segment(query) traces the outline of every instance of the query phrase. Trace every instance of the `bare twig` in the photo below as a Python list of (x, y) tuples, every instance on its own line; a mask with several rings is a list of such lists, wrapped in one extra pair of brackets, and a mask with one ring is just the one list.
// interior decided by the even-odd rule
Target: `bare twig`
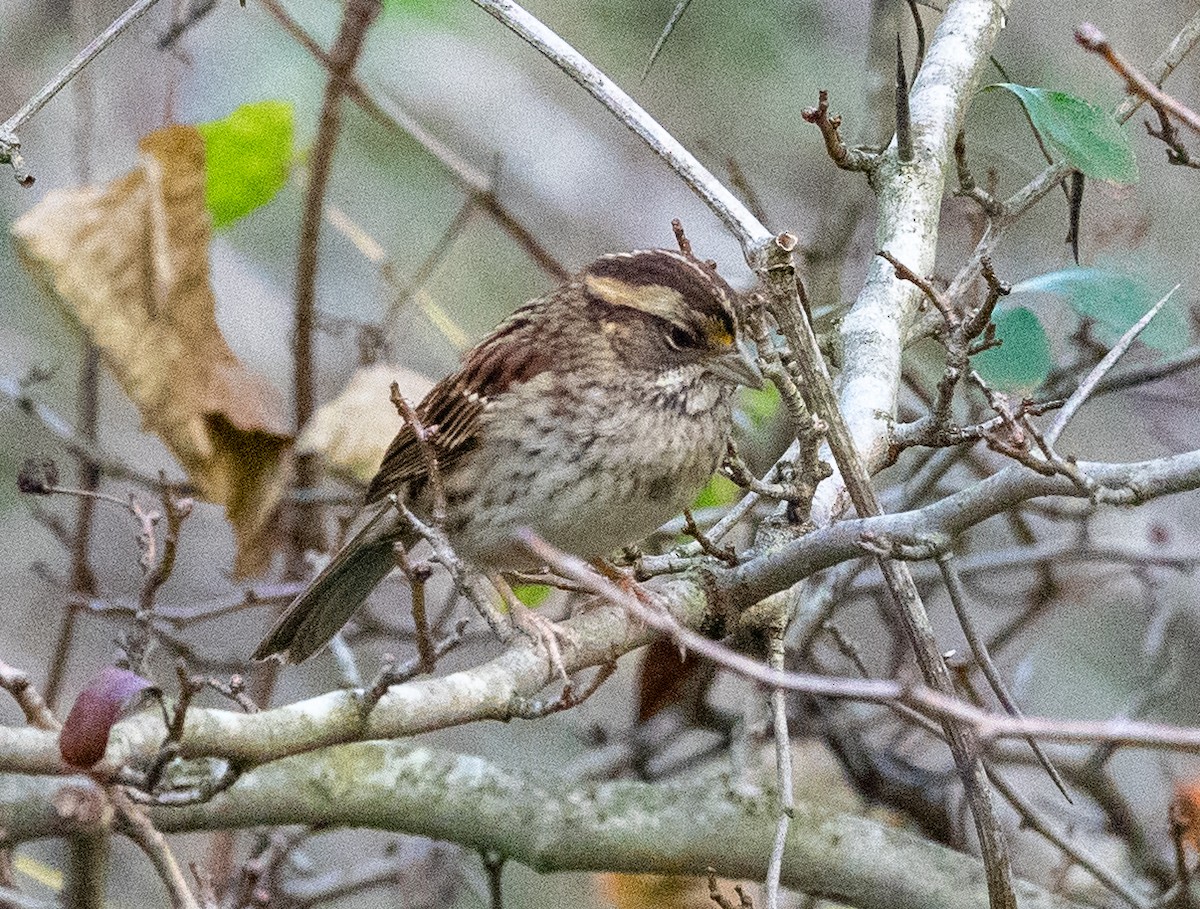
[[(375, 679), (363, 694), (363, 703), (369, 712), (387, 692), (390, 687), (401, 683), (425, 671), (423, 667), (425, 660), (422, 656), (400, 663), (391, 655), (385, 655)], [(453, 632), (432, 646), (430, 657), (432, 663), (463, 643), (467, 620), (462, 618), (457, 624)]]
[[(766, 902), (767, 909), (778, 909), (783, 860), (789, 827), (795, 805), (793, 786), (793, 769), (790, 734), (788, 729), (786, 692), (776, 687), (769, 696), (773, 722), (778, 794), (778, 815), (774, 843), (768, 863), (766, 882), (767, 891)], [(785, 634), (792, 617), (794, 598), (787, 592), (776, 595), (776, 619), (770, 627), (768, 663), (773, 669), (783, 670), (785, 660)]]
[(960, 321), (952, 300), (929, 280), (917, 274), (897, 259), (893, 254), (886, 250), (880, 250), (876, 254), (891, 264), (895, 270), (898, 277), (913, 284), (921, 290), (930, 301), (934, 304), (945, 320), (948, 328), (953, 329), (957, 327)]
[[(791, 345), (797, 345), (798, 360), (805, 372), (805, 388), (815, 412), (828, 424), (827, 438), (853, 504), (861, 516), (881, 514), (881, 507), (866, 468), (835, 397), (828, 370), (820, 354), (816, 338), (796, 298), (792, 258), (793, 243), (781, 236), (769, 249), (765, 281), (777, 304), (773, 311), (789, 319), (780, 327)], [(1011, 867), (1007, 845), (991, 799), (975, 735), (970, 729), (943, 717), (943, 726), (972, 810), (988, 877), (989, 893), (992, 909), (1013, 909), (1016, 903), (1012, 888)], [(911, 573), (905, 564), (881, 556), (879, 566), (897, 604), (903, 624), (926, 684), (945, 695), (952, 695), (955, 689)]]
[(606, 107), (623, 123), (647, 143), (650, 147), (708, 206), (739, 241), (748, 260), (753, 260), (772, 236), (747, 207), (665, 129), (626, 93), (558, 35), (516, 3), (509, 0), (472, 0), (479, 6), (538, 50)]
[(458, 588), (474, 606), (501, 642), (508, 642), (512, 636), (512, 632), (503, 616), (494, 604), (486, 591), (480, 589), (478, 575), (471, 571), (457, 554), (445, 534), (438, 526), (424, 523), (393, 495), (391, 499), (417, 534), (428, 542), (433, 549), (435, 560), (444, 566)]
[[(950, 600), (969, 646), (991, 689), (1006, 711), (1012, 716), (1021, 717), (1023, 713), (1010, 694), (988, 651), (986, 643), (977, 631), (967, 603), (966, 593), (950, 553), (941, 553), (937, 559)], [(1032, 737), (1028, 742), (1038, 761), (1067, 801), (1073, 801), (1060, 774), (1038, 743)]]
[[(948, 292), (954, 299), (980, 275), (981, 259), (993, 252), (1011, 226), (1034, 205), (1063, 181), (1072, 171), (1071, 165), (1064, 160), (1052, 164), (1026, 185), (1013, 194), (1004, 204), (1005, 216), (989, 223), (970, 260), (954, 279)], [(1146, 77), (1153, 85), (1160, 86), (1200, 40), (1200, 13), (1195, 13), (1146, 72)], [(1114, 118), (1122, 124), (1132, 116), (1145, 100), (1141, 94), (1129, 93), (1114, 111)]]
[[(292, 337), (294, 422), (298, 433), (309, 422), (316, 408), (316, 369), (314, 361), (314, 333), (316, 326), (316, 285), (319, 239), (324, 201), (341, 124), (341, 100), (346, 91), (345, 80), (355, 69), (368, 29), (382, 8), (379, 0), (350, 0), (345, 7), (340, 27), (329, 54), (330, 77), (326, 85), (308, 169), (308, 185), (302, 213), (296, 266), (294, 323)], [(293, 507), (288, 570), (289, 576), (298, 577), (304, 574), (304, 555), (307, 551), (324, 549), (320, 510), (316, 505), (299, 504)], [(295, 487), (304, 489), (316, 486), (319, 478), (319, 461), (314, 453), (298, 454), (295, 465)]]
[(394, 544), (396, 560), (409, 582), (411, 594), (412, 616), (421, 672), (432, 673), (436, 666), (436, 656), (430, 633), (428, 618), (426, 610), (426, 584), (432, 574), (432, 568), (426, 563), (413, 564), (402, 546)]
[[(340, 79), (348, 96), (366, 113), (387, 128), (405, 133), (434, 157), (469, 195), (479, 209), (487, 213), (530, 257), (540, 268), (557, 281), (565, 280), (570, 274), (539, 241), (502, 204), (495, 194), (489, 177), (431, 134), (384, 92), (381, 96), (372, 94), (351, 74)], [(328, 69), (332, 66), (330, 57), (320, 46), (290, 15), (277, 0), (262, 0), (262, 5), (298, 43), (302, 45), (315, 59)]]
[(565, 684), (559, 697), (549, 702), (537, 701), (517, 701), (514, 705), (514, 713), (524, 719), (539, 719), (549, 715), (571, 709), (588, 700), (616, 671), (617, 665), (614, 661), (601, 665), (586, 687), (577, 693), (573, 683), (569, 681)]
[(670, 36), (684, 13), (690, 5), (691, 0), (678, 0), (653, 48), (644, 68), (639, 81), (644, 82)]
[(173, 909), (201, 909), (187, 882), (182, 870), (174, 856), (166, 839), (154, 826), (143, 810), (132, 802), (120, 786), (109, 787), (109, 797), (118, 813), (121, 829), (138, 845), (151, 861), (167, 889)]
[(7, 690), (17, 702), (29, 724), (33, 727), (57, 733), (61, 725), (39, 691), (31, 683), (26, 673), (11, 666), (0, 660), (0, 689)]
[(706, 869), (710, 899), (717, 905), (718, 909), (754, 909), (753, 900), (741, 885), (736, 885), (734, 889), (738, 896), (739, 900), (738, 906), (734, 906), (727, 897), (722, 894), (718, 886), (715, 868), (710, 867)]
[(859, 149), (849, 149), (840, 137), (841, 116), (829, 116), (829, 104), (828, 91), (823, 89), (819, 91), (817, 107), (803, 110), (801, 116), (807, 122), (817, 126), (823, 137), (828, 155), (838, 168), (853, 171), (868, 171), (876, 166), (877, 157)]
[(137, 0), (111, 23), (108, 28), (87, 45), (15, 113), (0, 125), (0, 162), (11, 164), (18, 182), (28, 185), (33, 182), (33, 178), (24, 168), (22, 159), (18, 151), (20, 144), (16, 132), (86, 66), (128, 27), (155, 4), (159, 0)]
[(1053, 844), (1073, 861), (1078, 864), (1104, 885), (1136, 909), (1150, 909), (1150, 901), (1140, 894), (1132, 883), (1121, 878), (1109, 871), (1105, 863), (1074, 843), (1068, 833), (1046, 819), (1021, 792), (1020, 788), (1011, 784), (989, 764), (988, 770), (989, 778), (1000, 794), (1018, 811), (1024, 823)]
[(730, 565), (737, 565), (739, 561), (736, 554), (731, 547), (727, 546), (722, 548), (715, 545), (696, 524), (690, 509), (684, 509), (685, 531), (697, 541), (703, 552)]
[(1091, 371), (1063, 406), (1052, 425), (1044, 434), (1047, 443), (1053, 446), (1067, 425), (1097, 385), (1129, 348), (1140, 333), (1144, 330), (1181, 285), (1177, 284), (1153, 306), (1132, 326), (1127, 330), (1113, 347)]
[(959, 189), (954, 194), (975, 200), (990, 217), (999, 217), (1005, 213), (1005, 206), (990, 193), (978, 186), (969, 168), (966, 153), (965, 131), (960, 130), (956, 136), (954, 148)]
[(912, 74), (912, 79), (916, 79), (924, 60), (926, 45), (926, 37), (923, 22), (919, 10), (917, 0), (907, 0), (913, 22), (916, 35), (917, 45)]
[(1200, 133), (1200, 115), (1163, 91), (1149, 78), (1140, 72), (1112, 47), (1106, 35), (1091, 23), (1084, 22), (1076, 29), (1075, 39), (1083, 48), (1098, 55), (1125, 80), (1127, 91), (1145, 99), (1158, 109), (1166, 110), (1195, 132)]
[(391, 382), (390, 399), (401, 417), (413, 431), (421, 457), (424, 461), (432, 500), (431, 515), (433, 525), (440, 530), (444, 528), (446, 517), (446, 495), (434, 441), (436, 430), (426, 428), (414, 409), (401, 393), (398, 382)]
[[(156, 491), (161, 490), (161, 481), (100, 448), (96, 441), (75, 427), (65, 418), (51, 407), (29, 396), (24, 383), (11, 376), (0, 376), (0, 396), (6, 397), (20, 410), (38, 420), (46, 431), (59, 440), (71, 455), (98, 465), (102, 473), (110, 478), (125, 479)], [(186, 483), (171, 481), (171, 485), (186, 488)]]
[(1143, 120), (1147, 133), (1151, 136), (1160, 140), (1167, 146), (1167, 159), (1170, 164), (1190, 167), (1196, 169), (1200, 169), (1200, 161), (1195, 160), (1180, 138), (1178, 129), (1174, 126), (1164, 109), (1158, 105), (1153, 107), (1159, 121), (1159, 129), (1155, 129), (1149, 120)]

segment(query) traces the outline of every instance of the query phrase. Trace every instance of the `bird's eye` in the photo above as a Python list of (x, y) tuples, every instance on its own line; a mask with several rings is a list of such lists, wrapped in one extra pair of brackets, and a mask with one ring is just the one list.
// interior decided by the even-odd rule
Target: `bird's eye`
[(692, 336), (687, 330), (677, 326), (672, 326), (668, 337), (668, 341), (671, 347), (678, 350), (693, 346), (695, 342)]

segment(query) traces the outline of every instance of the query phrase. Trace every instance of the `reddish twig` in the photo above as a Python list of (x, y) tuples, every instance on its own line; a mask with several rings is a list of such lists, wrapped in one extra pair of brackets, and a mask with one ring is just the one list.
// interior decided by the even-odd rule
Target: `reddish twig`
[(1135, 68), (1112, 47), (1106, 35), (1093, 24), (1085, 22), (1076, 29), (1075, 38), (1078, 44), (1085, 49), (1098, 55), (1125, 80), (1128, 92), (1145, 99), (1156, 108), (1166, 110), (1195, 132), (1200, 133), (1200, 115), (1165, 92), (1146, 76)]

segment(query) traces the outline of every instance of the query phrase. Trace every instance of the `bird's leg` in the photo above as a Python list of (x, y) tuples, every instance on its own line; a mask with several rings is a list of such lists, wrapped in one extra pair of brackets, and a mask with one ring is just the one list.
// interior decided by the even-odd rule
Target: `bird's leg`
[(521, 632), (545, 649), (552, 670), (561, 677), (566, 685), (570, 687), (571, 683), (562, 658), (562, 646), (576, 647), (578, 642), (573, 631), (543, 616), (520, 601), (511, 587), (500, 573), (489, 573), (489, 579), (508, 607), (513, 628)]

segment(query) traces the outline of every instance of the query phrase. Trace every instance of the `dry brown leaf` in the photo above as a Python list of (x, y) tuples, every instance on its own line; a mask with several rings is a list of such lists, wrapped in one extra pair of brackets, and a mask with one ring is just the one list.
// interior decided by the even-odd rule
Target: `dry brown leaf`
[(321, 453), (327, 468), (366, 485), (374, 476), (391, 441), (403, 424), (390, 398), (390, 383), (397, 382), (403, 395), (415, 406), (432, 387), (432, 383), (422, 375), (402, 367), (378, 364), (359, 369), (351, 378), (339, 396), (317, 410), (297, 441), (296, 450), (298, 454)]
[(215, 301), (209, 280), (210, 217), (205, 205), (204, 145), (195, 127), (172, 126), (147, 135), (141, 142), (138, 168), (103, 187), (52, 191), (12, 227), (24, 263), (93, 337), (113, 375), (141, 412), (144, 427), (160, 436), (183, 466), (202, 498), (225, 506), (237, 538), (237, 574), (255, 574), (266, 568), (271, 552), (266, 532), (273, 522), (289, 477), (290, 441), (281, 395), (264, 377), (246, 368), (229, 349), (215, 319)]

